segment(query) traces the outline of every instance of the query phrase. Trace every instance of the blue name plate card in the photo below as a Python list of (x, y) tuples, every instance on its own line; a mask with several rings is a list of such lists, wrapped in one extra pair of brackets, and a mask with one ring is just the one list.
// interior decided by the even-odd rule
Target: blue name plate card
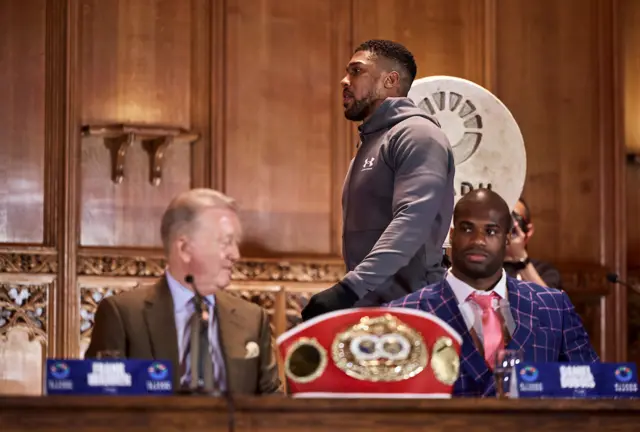
[(511, 382), (510, 397), (517, 398), (638, 398), (638, 393), (637, 369), (635, 363), (602, 363), (586, 364), (564, 363), (521, 363), (516, 366)]
[(165, 361), (121, 359), (111, 359), (99, 360), (95, 359), (75, 360), (69, 360), (47, 359), (44, 388), (45, 394), (54, 395), (66, 394), (71, 395), (160, 395), (173, 393), (172, 372), (171, 362)]
[(597, 378), (597, 385), (599, 397), (604, 398), (635, 398), (640, 397), (638, 390), (637, 368), (635, 363), (601, 363), (599, 366), (599, 375)]

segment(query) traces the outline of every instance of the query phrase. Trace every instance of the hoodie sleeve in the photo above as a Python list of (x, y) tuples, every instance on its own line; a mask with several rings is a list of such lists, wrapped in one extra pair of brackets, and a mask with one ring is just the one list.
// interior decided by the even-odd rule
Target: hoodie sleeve
[(427, 242), (431, 233), (431, 226), (440, 210), (445, 193), (453, 193), (447, 189), (449, 173), (453, 168), (453, 157), (446, 136), (438, 130), (434, 134), (433, 125), (424, 122), (416, 123), (399, 130), (389, 141), (387, 151), (382, 150), (386, 163), (394, 169), (393, 218), (371, 251), (355, 269), (345, 275), (343, 282), (361, 298), (371, 291), (382, 285), (402, 268), (408, 264), (421, 245)]

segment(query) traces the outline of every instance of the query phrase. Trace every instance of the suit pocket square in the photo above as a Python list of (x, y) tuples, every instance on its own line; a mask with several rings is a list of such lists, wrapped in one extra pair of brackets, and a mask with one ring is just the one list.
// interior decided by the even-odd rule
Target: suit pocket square
[(251, 341), (246, 344), (245, 349), (245, 359), (249, 359), (254, 358), (258, 356), (260, 352), (260, 349), (257, 343), (253, 341)]

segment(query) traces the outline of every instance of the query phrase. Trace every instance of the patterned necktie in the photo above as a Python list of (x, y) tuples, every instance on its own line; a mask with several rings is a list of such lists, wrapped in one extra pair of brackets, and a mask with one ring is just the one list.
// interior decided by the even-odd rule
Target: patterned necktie
[(488, 366), (492, 371), (495, 365), (495, 356), (498, 350), (503, 349), (504, 345), (504, 341), (501, 321), (497, 311), (493, 307), (494, 301), (496, 304), (499, 298), (495, 291), (488, 295), (480, 295), (474, 292), (471, 296), (471, 300), (477, 304), (482, 310), (482, 327), (484, 350), (484, 356)]
[(202, 387), (205, 392), (209, 393), (214, 391), (213, 364), (209, 341), (209, 306), (205, 299), (197, 295), (193, 299), (195, 310), (189, 321), (190, 329), (190, 363), (191, 371), (190, 388), (195, 391)]

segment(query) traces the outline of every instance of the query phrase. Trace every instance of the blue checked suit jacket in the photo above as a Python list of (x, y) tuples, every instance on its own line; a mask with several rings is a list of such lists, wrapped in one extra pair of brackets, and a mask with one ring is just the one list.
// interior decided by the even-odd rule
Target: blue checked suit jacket
[[(569, 362), (594, 363), (599, 361), (581, 321), (566, 293), (557, 289), (549, 288), (507, 277), (507, 288), (510, 307), (516, 326), (512, 339), (506, 348), (523, 351), (525, 361), (536, 362)], [(461, 335), (463, 340), (460, 364), (460, 375), (454, 386), (453, 395), (465, 397), (495, 396), (495, 384), (493, 375), (480, 352), (476, 349), (453, 292), (449, 284), (444, 280), (389, 303), (387, 306), (417, 309), (431, 313), (448, 323)]]

